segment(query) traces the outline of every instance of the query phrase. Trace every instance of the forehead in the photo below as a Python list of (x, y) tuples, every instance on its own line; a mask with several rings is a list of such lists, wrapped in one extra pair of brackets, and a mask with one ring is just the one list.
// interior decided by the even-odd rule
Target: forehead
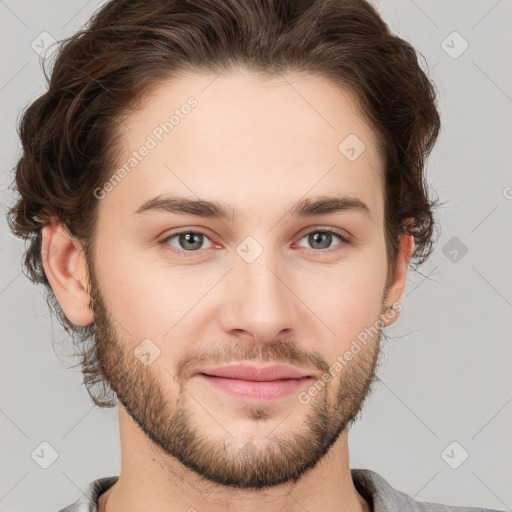
[(164, 194), (180, 194), (232, 204), (235, 210), (262, 208), (264, 204), (289, 204), (306, 197), (341, 193), (356, 196), (378, 211), (382, 208), (383, 180), (383, 162), (376, 133), (367, 125), (350, 93), (326, 78), (285, 75), (271, 78), (240, 71), (223, 75), (184, 75), (161, 82), (141, 98), (136, 110), (132, 110), (118, 126), (120, 137), (117, 165), (113, 172), (123, 167), (127, 171), (104, 201), (125, 212), (132, 211), (150, 198)]

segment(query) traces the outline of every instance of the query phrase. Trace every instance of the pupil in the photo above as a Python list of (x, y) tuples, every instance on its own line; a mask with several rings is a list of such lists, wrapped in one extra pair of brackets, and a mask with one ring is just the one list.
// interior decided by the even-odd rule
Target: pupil
[[(185, 244), (191, 244), (196, 246), (192, 247), (193, 249), (197, 249), (200, 248), (201, 244), (201, 235), (198, 233), (188, 233), (186, 234), (181, 236), (182, 240), (184, 237), (185, 241)], [(190, 245), (188, 248), (191, 248)], [(196, 239), (195, 241), (194, 243), (194, 239)]]
[(324, 243), (327, 239), (329, 243), (326, 244), (328, 245), (323, 244), (322, 248), (329, 247), (330, 243), (330, 238), (331, 234), (330, 233), (320, 232), (316, 232), (312, 237), (313, 240), (312, 245), (318, 242), (318, 239), (319, 237), (324, 239)]

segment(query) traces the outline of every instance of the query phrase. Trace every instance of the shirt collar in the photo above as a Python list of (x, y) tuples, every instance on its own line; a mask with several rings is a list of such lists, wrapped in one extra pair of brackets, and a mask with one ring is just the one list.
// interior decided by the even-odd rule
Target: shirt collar
[[(357, 491), (363, 496), (370, 506), (372, 512), (396, 512), (400, 510), (411, 512), (419, 512), (422, 510), (419, 506), (418, 502), (409, 496), (393, 488), (384, 478), (374, 471), (366, 469), (351, 469), (352, 480)], [(72, 504), (58, 512), (97, 512), (97, 501), (100, 495), (110, 488), (118, 480), (119, 476), (110, 476), (97, 479), (89, 483), (78, 500)]]

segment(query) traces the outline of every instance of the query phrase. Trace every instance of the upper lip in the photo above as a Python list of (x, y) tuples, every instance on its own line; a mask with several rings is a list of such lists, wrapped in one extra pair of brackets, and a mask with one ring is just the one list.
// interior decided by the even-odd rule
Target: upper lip
[(254, 381), (269, 381), (283, 379), (296, 379), (310, 376), (309, 374), (294, 367), (286, 365), (276, 365), (264, 367), (259, 367), (243, 365), (233, 365), (229, 366), (201, 370), (196, 373), (212, 376)]

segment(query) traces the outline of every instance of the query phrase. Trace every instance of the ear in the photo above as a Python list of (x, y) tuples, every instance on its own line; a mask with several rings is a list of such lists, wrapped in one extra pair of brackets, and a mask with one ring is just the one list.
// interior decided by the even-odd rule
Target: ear
[(399, 236), (399, 252), (396, 263), (391, 276), (390, 282), (388, 282), (388, 289), (384, 306), (390, 306), (393, 308), (388, 313), (384, 312), (381, 317), (384, 326), (388, 326), (396, 322), (399, 316), (401, 308), (400, 301), (405, 290), (408, 267), (414, 247), (414, 236), (403, 234)]
[(61, 223), (52, 217), (50, 225), (43, 227), (42, 232), (42, 244), (41, 253), (43, 266), (46, 276), (67, 319), (78, 326), (87, 326), (93, 322), (93, 314), (89, 307), (89, 294), (87, 290), (88, 275), (84, 251), (80, 243), (75, 240)]

